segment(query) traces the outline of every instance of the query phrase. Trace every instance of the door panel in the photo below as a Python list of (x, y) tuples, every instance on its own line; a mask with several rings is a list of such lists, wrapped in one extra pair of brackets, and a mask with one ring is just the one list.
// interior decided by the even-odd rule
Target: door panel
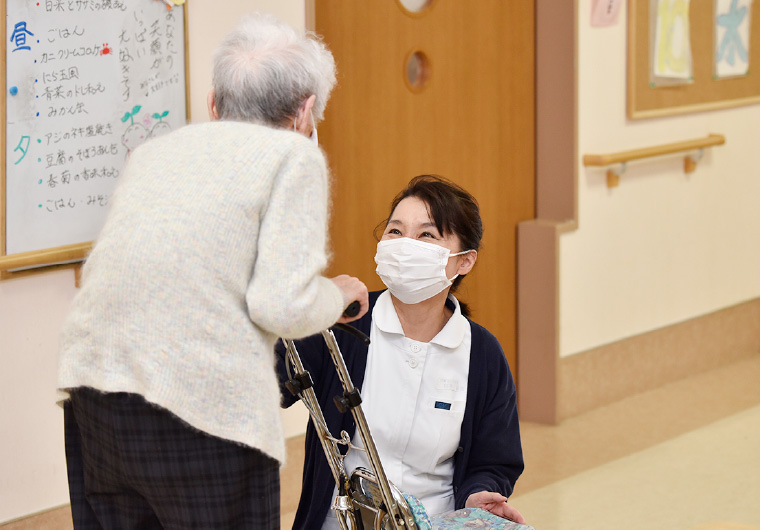
[[(386, 218), (391, 200), (413, 176), (424, 173), (440, 174), (460, 184), (478, 198), (485, 227), (483, 245), (475, 268), (462, 283), (457, 296), (471, 306), (473, 319), (491, 331), (500, 340), (512, 370), (516, 374), (516, 223), (534, 218), (534, 4), (533, 0), (465, 2), (454, 0), (437, 0), (422, 14), (409, 15), (395, 0), (344, 1), (315, 0), (315, 28), (334, 53), (338, 67), (338, 83), (319, 130), (320, 142), (326, 152), (333, 176), (331, 230), (333, 257), (332, 273), (348, 273), (362, 278), (372, 290), (384, 287), (374, 272), (375, 226)], [(429, 78), (422, 90), (411, 90), (406, 80), (406, 61), (414, 51), (421, 51), (429, 60)]]

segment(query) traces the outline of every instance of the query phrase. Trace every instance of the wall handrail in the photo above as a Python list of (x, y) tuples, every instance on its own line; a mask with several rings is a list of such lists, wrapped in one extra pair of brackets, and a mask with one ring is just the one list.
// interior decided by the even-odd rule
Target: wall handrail
[(607, 174), (607, 183), (610, 188), (619, 185), (619, 177), (625, 170), (625, 165), (629, 161), (666, 155), (679, 152), (698, 151), (698, 156), (685, 156), (684, 170), (687, 174), (693, 172), (704, 148), (725, 144), (725, 137), (720, 134), (709, 134), (706, 138), (702, 138), (677, 142), (655, 146), (636, 149), (607, 154), (587, 154), (583, 156), (583, 166), (592, 166), (603, 167), (618, 164), (623, 164), (619, 172), (609, 168)]

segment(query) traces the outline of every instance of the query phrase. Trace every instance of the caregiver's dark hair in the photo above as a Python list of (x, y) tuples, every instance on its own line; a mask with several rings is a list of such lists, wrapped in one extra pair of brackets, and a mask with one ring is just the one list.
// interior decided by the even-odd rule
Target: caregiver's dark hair
[[(460, 186), (445, 178), (437, 175), (420, 175), (413, 178), (404, 190), (398, 193), (391, 203), (389, 216), (375, 228), (376, 239), (379, 231), (384, 230), (393, 213), (400, 202), (404, 199), (410, 197), (415, 197), (423, 201), (427, 206), (429, 214), (439, 232), (444, 235), (455, 234), (459, 239), (461, 245), (459, 251), (476, 250), (480, 249), (483, 232), (482, 222), (477, 201), (472, 195)], [(461, 275), (454, 280), (451, 290), (455, 291), (465, 275)], [(460, 303), (464, 315), (469, 316), (469, 311), (465, 305)]]

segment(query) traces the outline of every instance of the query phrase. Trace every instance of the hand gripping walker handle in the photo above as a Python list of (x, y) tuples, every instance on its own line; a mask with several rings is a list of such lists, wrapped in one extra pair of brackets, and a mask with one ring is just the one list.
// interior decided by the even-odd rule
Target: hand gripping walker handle
[(359, 312), (361, 307), (359, 301), (354, 301), (344, 310), (343, 315), (347, 317), (352, 317), (356, 316)]

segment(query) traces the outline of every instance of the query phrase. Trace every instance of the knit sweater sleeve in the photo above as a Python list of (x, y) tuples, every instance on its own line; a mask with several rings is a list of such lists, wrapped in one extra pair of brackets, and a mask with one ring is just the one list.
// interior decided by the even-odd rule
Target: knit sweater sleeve
[(268, 203), (261, 216), (254, 271), (247, 290), (246, 299), (250, 318), (258, 326), (278, 336), (291, 339), (308, 336), (332, 325), (341, 316), (344, 301), (342, 293), (331, 281), (321, 275), (327, 264), (328, 179), (326, 165), (321, 152), (300, 141), (279, 166), (272, 187)]

